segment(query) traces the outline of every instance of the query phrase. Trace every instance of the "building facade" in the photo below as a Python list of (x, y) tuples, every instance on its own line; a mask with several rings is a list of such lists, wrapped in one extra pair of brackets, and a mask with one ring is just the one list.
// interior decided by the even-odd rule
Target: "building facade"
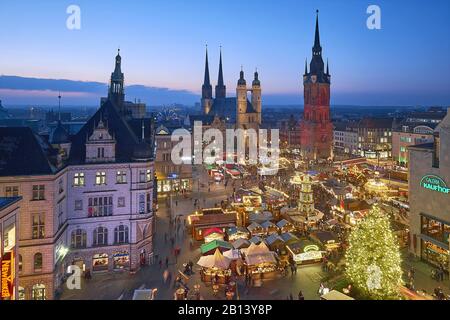
[(368, 159), (387, 160), (391, 159), (392, 151), (392, 136), (393, 118), (363, 118), (358, 124), (358, 149), (361, 156)]
[(410, 210), (410, 230), (411, 236), (410, 251), (423, 260), (435, 266), (443, 265), (447, 271), (449, 267), (450, 206), (450, 114), (448, 114), (435, 130), (434, 142), (409, 147), (409, 176)]
[(408, 152), (407, 147), (415, 145), (433, 142), (433, 132), (436, 127), (445, 116), (446, 114), (445, 109), (433, 107), (424, 112), (412, 112), (402, 121), (394, 126), (392, 134), (392, 158), (397, 165), (407, 168), (409, 163)]
[(344, 122), (342, 123), (337, 123), (334, 125), (333, 136), (333, 146), (334, 154), (346, 155), (355, 156), (359, 155), (358, 150), (358, 132), (356, 124), (352, 122)]
[(333, 128), (330, 118), (330, 83), (331, 78), (328, 65), (325, 72), (324, 62), (322, 58), (322, 48), (320, 42), (318, 14), (317, 11), (314, 47), (312, 49), (312, 58), (310, 64), (310, 68), (308, 73), (307, 63), (305, 63), (305, 72), (303, 76), (304, 94), (304, 112), (303, 119), (300, 126), (301, 136), (301, 148), (303, 157), (310, 160), (327, 159), (332, 156)]

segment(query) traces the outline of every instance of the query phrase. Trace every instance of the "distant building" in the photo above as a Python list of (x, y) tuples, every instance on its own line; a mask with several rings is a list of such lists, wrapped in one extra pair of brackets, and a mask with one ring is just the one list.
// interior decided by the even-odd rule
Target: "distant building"
[(392, 136), (393, 118), (372, 118), (366, 117), (359, 121), (358, 126), (358, 149), (361, 156), (370, 159), (374, 159), (387, 160), (391, 158), (392, 152)]
[(409, 182), (410, 216), (410, 232), (411, 236), (410, 247), (410, 252), (436, 267), (442, 266), (448, 271), (450, 266), (449, 262), (450, 206), (450, 111), (435, 129), (433, 142), (409, 147)]
[(326, 159), (332, 157), (333, 127), (330, 118), (330, 84), (331, 78), (328, 65), (325, 71), (324, 63), (322, 56), (322, 48), (320, 42), (318, 14), (317, 12), (314, 47), (312, 49), (312, 57), (309, 72), (305, 62), (305, 72), (303, 76), (304, 92), (304, 112), (303, 119), (300, 126), (301, 136), (301, 148), (303, 157), (311, 160)]
[(299, 123), (292, 114), (289, 119), (285, 120), (279, 121), (278, 126), (279, 130), (280, 148), (289, 149), (295, 149), (300, 148), (301, 139), (300, 132), (300, 127)]
[(333, 146), (334, 154), (349, 155), (355, 156), (359, 155), (358, 148), (358, 132), (357, 123), (351, 122), (339, 122), (334, 124), (333, 137)]
[[(184, 129), (180, 126), (172, 126), (169, 124), (162, 124), (157, 127), (155, 135), (156, 145), (155, 170), (157, 179), (157, 189), (158, 195), (166, 195), (172, 193), (180, 193), (192, 191), (193, 180), (192, 182), (192, 158), (184, 159), (189, 164), (176, 164), (172, 161), (171, 154), (174, 145), (179, 142), (172, 142), (171, 139), (173, 131), (177, 129)], [(186, 138), (191, 139), (190, 133), (186, 129)]]
[(435, 128), (446, 115), (446, 110), (442, 108), (433, 107), (424, 112), (411, 112), (405, 119), (394, 126), (392, 136), (392, 158), (399, 166), (408, 167), (409, 162), (407, 149), (409, 146), (433, 142), (433, 133)]

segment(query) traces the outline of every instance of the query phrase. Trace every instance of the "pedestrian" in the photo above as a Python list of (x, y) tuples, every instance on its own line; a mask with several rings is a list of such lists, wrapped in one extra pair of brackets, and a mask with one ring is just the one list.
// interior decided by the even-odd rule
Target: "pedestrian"
[(167, 257), (166, 256), (165, 263), (166, 268), (168, 268), (169, 262), (169, 258)]
[(301, 290), (300, 290), (298, 294), (298, 300), (305, 300), (305, 299)]

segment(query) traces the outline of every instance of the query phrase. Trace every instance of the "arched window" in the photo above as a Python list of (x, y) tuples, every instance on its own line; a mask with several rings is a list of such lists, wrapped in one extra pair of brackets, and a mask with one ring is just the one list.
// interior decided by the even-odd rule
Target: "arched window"
[(81, 229), (77, 229), (73, 231), (72, 230), (71, 239), (71, 244), (72, 248), (86, 248), (87, 244), (87, 238), (86, 231)]
[(128, 227), (124, 225), (121, 225), (115, 228), (114, 241), (117, 244), (128, 243), (129, 240)]
[(108, 229), (104, 227), (99, 227), (94, 230), (94, 245), (96, 246), (100, 246), (107, 245), (108, 243)]
[(20, 300), (25, 300), (25, 291), (24, 287), (19, 286), (18, 289), (18, 293), (17, 297), (18, 295), (17, 299)]
[(32, 287), (32, 300), (45, 300), (46, 298), (46, 289), (45, 285), (41, 284), (37, 284)]
[(35, 272), (43, 270), (42, 269), (43, 261), (42, 254), (43, 253), (36, 253), (34, 256), (34, 270)]

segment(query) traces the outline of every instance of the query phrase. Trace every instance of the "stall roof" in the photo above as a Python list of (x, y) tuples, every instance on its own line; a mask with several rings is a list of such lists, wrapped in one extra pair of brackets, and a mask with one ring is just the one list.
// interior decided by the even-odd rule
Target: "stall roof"
[(240, 253), (239, 250), (235, 249), (231, 249), (229, 250), (224, 252), (223, 255), (225, 257), (231, 260), (237, 260), (242, 258)]
[(327, 231), (318, 231), (311, 233), (311, 237), (314, 238), (315, 238), (321, 242), (322, 243), (327, 243), (330, 241), (338, 242), (338, 240), (335, 234), (331, 232)]
[(267, 229), (271, 227), (276, 227), (276, 225), (270, 221), (266, 221), (262, 223), (261, 222), (261, 227), (264, 227), (262, 228)]
[(268, 236), (265, 241), (266, 241), (267, 245), (269, 245), (269, 246), (273, 244), (278, 241), (282, 242), (283, 244), (284, 242), (284, 240), (277, 234), (273, 234), (269, 236)]
[(298, 237), (293, 234), (289, 232), (285, 233), (282, 233), (280, 236), (281, 238), (285, 243), (294, 241), (298, 241), (299, 239)]
[(243, 233), (248, 234), (248, 230), (246, 228), (242, 227), (238, 226), (240, 227), (232, 227), (228, 228), (226, 232), (228, 235), (232, 235), (238, 233)]
[(250, 242), (249, 240), (240, 238), (241, 239), (238, 239), (232, 243), (233, 247), (236, 249), (248, 248), (250, 246)]
[(230, 243), (223, 241), (218, 240), (214, 240), (214, 241), (204, 244), (200, 247), (201, 253), (203, 254), (211, 251), (217, 249), (221, 249), (224, 251), (230, 249), (234, 248), (233, 247)]
[(251, 232), (256, 229), (261, 229), (262, 227), (261, 225), (255, 222), (254, 222), (248, 226), (247, 229)]
[(214, 227), (212, 228), (211, 228), (207, 230), (203, 233), (204, 238), (205, 237), (211, 234), (216, 233), (223, 235), (224, 234), (223, 230), (219, 228)]
[(276, 225), (277, 225), (278, 228), (282, 228), (288, 225), (293, 225), (290, 222), (285, 219), (281, 219), (283, 220), (278, 221)]
[(230, 259), (222, 254), (219, 249), (216, 249), (215, 253), (213, 255), (203, 256), (201, 257), (197, 263), (199, 265), (205, 268), (216, 268), (224, 270), (224, 269), (228, 269), (231, 262), (231, 259)]
[(246, 249), (241, 250), (247, 255), (253, 255), (264, 254), (268, 252), (270, 252), (270, 250), (264, 242), (263, 241), (259, 243), (261, 244), (256, 245), (258, 244), (251, 243), (251, 245)]
[(255, 236), (254, 236), (248, 241), (251, 243), (258, 244), (262, 242), (263, 241), (261, 237)]

